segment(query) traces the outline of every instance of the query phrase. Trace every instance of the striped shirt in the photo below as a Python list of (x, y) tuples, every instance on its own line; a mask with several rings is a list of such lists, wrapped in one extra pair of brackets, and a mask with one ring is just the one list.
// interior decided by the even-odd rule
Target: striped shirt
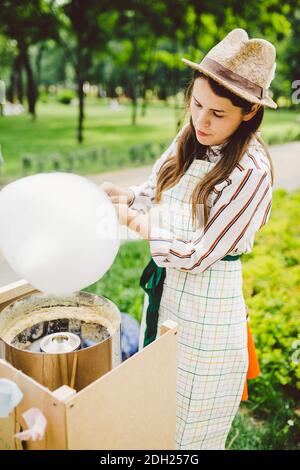
[[(209, 215), (208, 222), (204, 230), (195, 232), (193, 239), (185, 240), (178, 238), (168, 229), (151, 225), (149, 244), (152, 257), (158, 266), (165, 267), (174, 267), (189, 272), (197, 273), (204, 271), (217, 261), (229, 254), (240, 254), (252, 251), (255, 233), (268, 222), (272, 203), (272, 191), (270, 163), (260, 142), (254, 137), (241, 159), (227, 179), (216, 185), (209, 197)], [(158, 171), (165, 160), (176, 152), (177, 140), (183, 129), (177, 135), (169, 147), (154, 164), (150, 176), (146, 182), (138, 186), (130, 186), (134, 196), (132, 208), (143, 211), (151, 209), (154, 201)], [(222, 149), (223, 145), (207, 147), (207, 160), (217, 162), (222, 156)]]

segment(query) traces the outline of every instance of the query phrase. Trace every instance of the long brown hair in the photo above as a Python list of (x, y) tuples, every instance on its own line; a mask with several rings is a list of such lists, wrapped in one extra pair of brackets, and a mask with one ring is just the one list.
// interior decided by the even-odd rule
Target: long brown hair
[[(268, 150), (266, 145), (260, 136), (256, 132), (261, 124), (264, 114), (264, 108), (262, 105), (249, 121), (242, 121), (239, 127), (230, 137), (222, 150), (223, 154), (221, 159), (214, 166), (199, 182), (195, 187), (191, 196), (190, 202), (192, 203), (192, 221), (194, 225), (198, 215), (197, 208), (200, 204), (203, 207), (204, 225), (207, 224), (209, 214), (208, 203), (208, 196), (215, 186), (228, 178), (236, 165), (240, 161), (250, 142), (254, 136), (262, 144), (270, 163), (272, 183), (273, 186), (273, 164)], [(200, 159), (204, 159), (206, 154), (207, 146), (200, 144), (197, 138), (191, 117), (188, 125), (179, 137), (176, 154), (169, 157), (160, 169), (158, 173), (155, 200), (158, 203), (161, 199), (162, 191), (175, 185), (178, 183), (182, 175), (186, 172), (196, 155)], [(243, 115), (251, 111), (252, 103), (236, 95), (209, 77), (198, 71), (194, 71), (192, 79), (188, 85), (185, 92), (185, 111), (187, 112), (189, 108), (193, 87), (195, 80), (200, 77), (208, 80), (210, 86), (214, 93), (221, 97), (229, 98), (233, 105), (242, 108)]]

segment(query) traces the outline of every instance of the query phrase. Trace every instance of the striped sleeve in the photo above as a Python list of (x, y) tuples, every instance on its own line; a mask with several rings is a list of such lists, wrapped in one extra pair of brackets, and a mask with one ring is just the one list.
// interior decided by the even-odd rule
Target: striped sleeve
[(188, 272), (198, 273), (206, 270), (216, 262), (227, 255), (238, 251), (240, 246), (244, 246), (267, 221), (269, 216), (272, 198), (272, 187), (269, 172), (261, 169), (251, 168), (243, 170), (236, 168), (231, 174), (227, 185), (223, 188), (221, 196), (211, 208), (207, 225), (204, 230), (196, 231), (193, 239), (185, 240), (175, 237), (169, 229), (151, 225), (149, 242), (152, 256), (157, 265), (161, 267), (176, 267)]
[(176, 153), (177, 147), (177, 142), (179, 137), (185, 128), (189, 124), (185, 124), (175, 137), (171, 144), (169, 146), (158, 159), (154, 164), (148, 179), (143, 183), (139, 185), (134, 185), (127, 187), (133, 194), (133, 199), (129, 207), (136, 210), (141, 210), (145, 211), (149, 210), (153, 202), (155, 196), (157, 181), (157, 176), (160, 169), (163, 164), (168, 158)]

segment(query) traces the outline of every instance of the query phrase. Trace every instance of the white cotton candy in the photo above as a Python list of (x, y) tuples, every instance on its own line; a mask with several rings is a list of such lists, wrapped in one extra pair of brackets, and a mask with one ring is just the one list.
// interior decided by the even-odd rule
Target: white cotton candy
[(120, 244), (118, 218), (114, 207), (107, 195), (98, 185), (79, 175), (60, 173), (48, 173), (25, 177), (7, 185), (0, 193), (0, 249), (13, 270), (36, 288), (48, 294), (68, 294), (86, 287), (100, 279), (112, 265), (117, 254)]

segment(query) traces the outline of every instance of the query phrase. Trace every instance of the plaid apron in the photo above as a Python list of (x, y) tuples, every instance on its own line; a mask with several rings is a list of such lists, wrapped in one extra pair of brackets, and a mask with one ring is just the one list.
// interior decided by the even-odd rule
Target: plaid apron
[[(179, 347), (178, 364), (176, 416), (176, 448), (190, 450), (213, 449), (224, 449), (227, 436), (240, 404), (248, 371), (247, 326), (247, 313), (242, 290), (242, 269), (239, 257), (233, 258), (229, 255), (213, 264), (210, 268), (201, 273), (184, 272), (179, 268), (152, 269), (151, 261), (144, 271), (140, 283), (148, 294), (147, 289), (156, 288), (155, 295), (149, 298), (145, 295), (141, 327), (140, 348), (154, 340), (161, 324), (169, 318), (179, 324), (178, 334)], [(176, 206), (182, 213), (176, 212), (172, 231), (176, 236), (191, 240), (193, 235), (191, 208), (189, 200), (195, 186), (203, 175), (210, 170), (215, 163), (195, 159), (177, 184), (163, 192), (160, 205), (168, 213), (178, 201), (185, 204)], [(150, 322), (151, 314), (158, 316)], [(151, 270), (155, 277), (149, 278)], [(148, 279), (152, 279), (150, 283), (146, 286)]]

